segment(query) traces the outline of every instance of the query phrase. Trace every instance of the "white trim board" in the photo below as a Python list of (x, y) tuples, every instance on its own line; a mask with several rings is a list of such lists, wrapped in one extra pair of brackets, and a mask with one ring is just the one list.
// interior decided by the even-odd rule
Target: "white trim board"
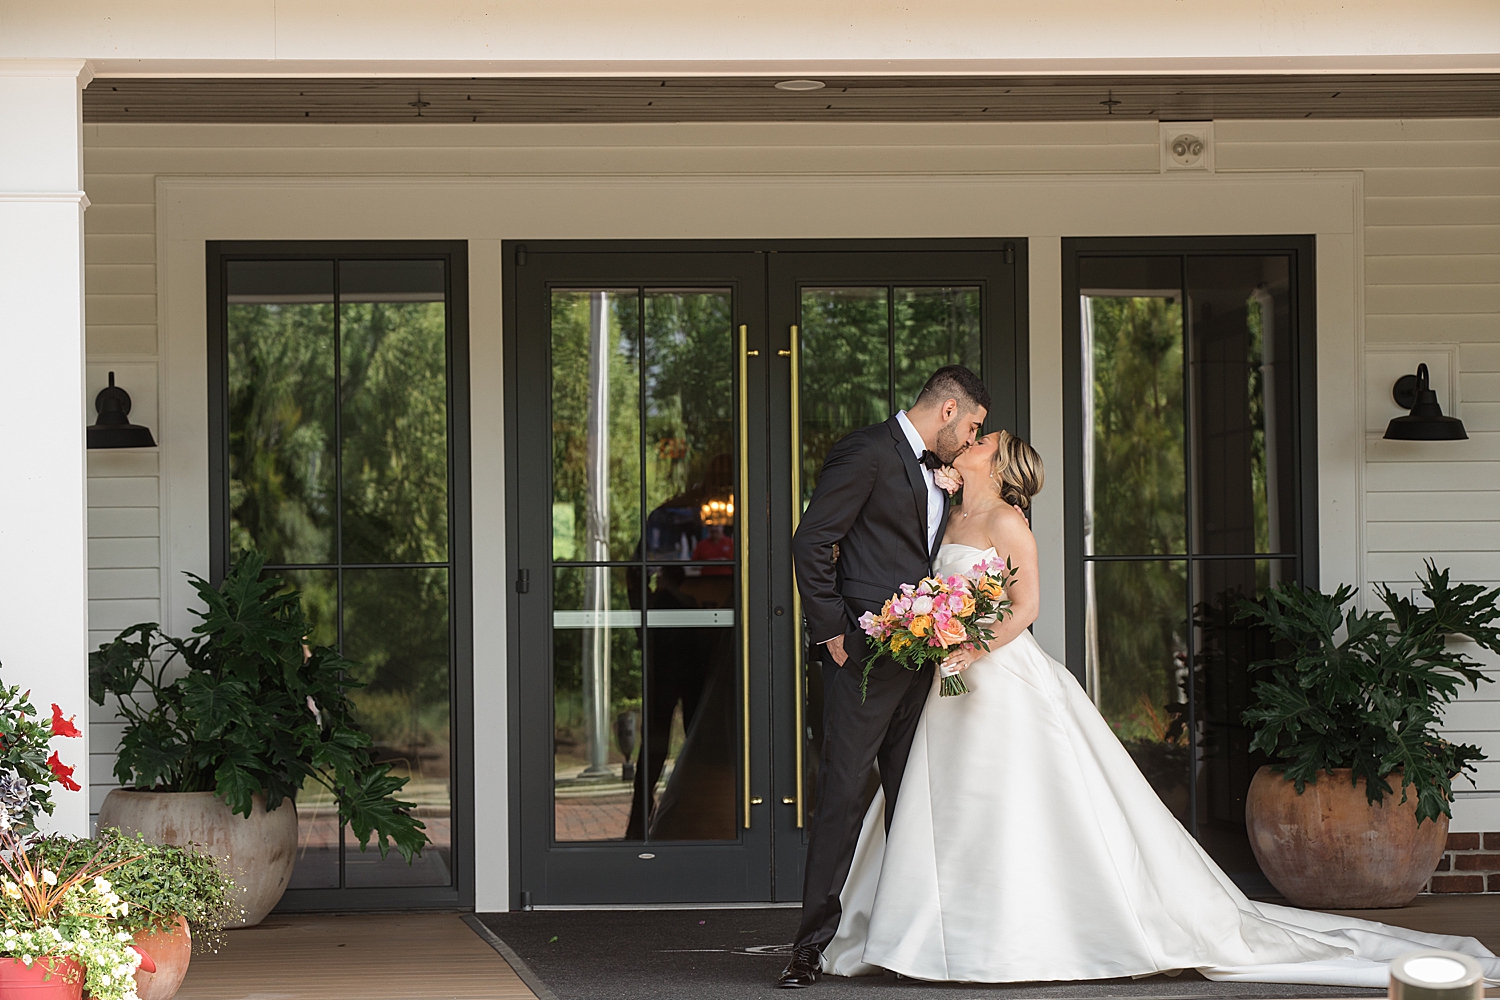
[[(1071, 236), (1310, 234), (1317, 238), (1320, 554), (1323, 582), (1350, 581), (1363, 590), (1363, 272), (1362, 180), (1356, 172), (1308, 172), (1178, 176), (839, 174), (672, 175), (678, 151), (664, 149), (661, 173), (651, 176), (412, 176), (158, 177), (156, 203), (162, 443), (162, 590), (167, 628), (180, 632), (191, 626), (183, 611), (191, 596), (180, 571), (208, 572), (206, 285), (205, 240), (469, 239), (475, 579), (474, 752), (486, 777), (476, 785), (476, 906), (480, 911), (509, 908), (509, 860), (504, 616), (478, 611), (505, 607), (500, 273), (499, 241), (506, 239), (716, 239), (1016, 237), (1032, 240), (1030, 324), (1033, 432), (1053, 473), (1039, 503), (1062, 505), (1060, 238)], [(1038, 533), (1047, 594), (1054, 595), (1036, 631), (1055, 647), (1061, 634), (1062, 520), (1042, 510)]]

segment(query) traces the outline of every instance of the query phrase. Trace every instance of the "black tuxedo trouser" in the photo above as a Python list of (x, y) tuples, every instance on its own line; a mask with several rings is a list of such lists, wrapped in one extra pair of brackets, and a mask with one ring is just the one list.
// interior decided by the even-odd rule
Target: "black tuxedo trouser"
[[(866, 700), (860, 701), (861, 665), (853, 655), (843, 667), (833, 667), (830, 655), (824, 652), (824, 738), (816, 796), (805, 866), (802, 914), (796, 945), (824, 948), (836, 933), (841, 913), (839, 897), (847, 879), (864, 816), (870, 804), (868, 778), (872, 764), (878, 763), (885, 798), (886, 824), (889, 829), (916, 726), (931, 685), (934, 668), (930, 663), (914, 672), (883, 656), (873, 667)], [(847, 648), (856, 649), (854, 636), (846, 638)]]

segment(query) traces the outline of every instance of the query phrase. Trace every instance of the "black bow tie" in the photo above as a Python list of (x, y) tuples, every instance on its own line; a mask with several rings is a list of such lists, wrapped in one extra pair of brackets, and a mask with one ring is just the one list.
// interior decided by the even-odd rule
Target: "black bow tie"
[(929, 470), (936, 471), (942, 468), (945, 464), (935, 453), (930, 450), (924, 450), (918, 457), (919, 462)]

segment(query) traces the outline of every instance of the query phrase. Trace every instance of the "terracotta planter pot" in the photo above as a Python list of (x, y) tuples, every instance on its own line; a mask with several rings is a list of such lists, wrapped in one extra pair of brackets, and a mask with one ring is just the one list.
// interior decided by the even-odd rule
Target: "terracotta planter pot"
[(1299, 796), (1294, 784), (1264, 765), (1254, 776), (1247, 797), (1246, 818), (1250, 844), (1265, 875), (1292, 905), (1305, 908), (1344, 909), (1403, 907), (1413, 899), (1433, 873), (1445, 847), (1449, 823), (1447, 816), (1417, 825), (1415, 794), (1409, 788), (1407, 801), (1401, 804), (1400, 774), (1392, 774), (1387, 780), (1397, 791), (1376, 807), (1367, 802), (1364, 780), (1351, 785), (1351, 769), (1339, 769), (1323, 774)]
[(164, 930), (142, 930), (134, 933), (134, 943), (138, 949), (150, 956), (156, 966), (153, 973), (138, 968), (135, 975), (139, 1000), (169, 1000), (179, 989), (188, 967), (192, 948), (191, 935), (186, 919), (179, 914), (174, 925)]
[(209, 853), (228, 859), (228, 870), (240, 892), (238, 901), (246, 916), (229, 927), (250, 927), (260, 922), (284, 894), (295, 861), (297, 846), (297, 817), (294, 803), (289, 798), (276, 810), (266, 813), (262, 796), (256, 794), (250, 818), (231, 813), (226, 803), (211, 792), (159, 793), (117, 789), (109, 793), (100, 809), (98, 826), (117, 827), (127, 834), (139, 832), (151, 843), (185, 846), (192, 843)]
[(23, 1000), (81, 1000), (85, 974), (83, 967), (73, 958), (58, 959), (43, 955), (28, 968), (18, 958), (0, 958), (0, 998)]

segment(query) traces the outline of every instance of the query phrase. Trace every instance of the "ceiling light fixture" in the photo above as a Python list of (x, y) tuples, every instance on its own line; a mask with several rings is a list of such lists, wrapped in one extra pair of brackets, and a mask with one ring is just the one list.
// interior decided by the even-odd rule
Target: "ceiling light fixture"
[(810, 79), (793, 79), (778, 82), (774, 84), (775, 88), (786, 91), (805, 92), (821, 90), (826, 86), (824, 82)]

